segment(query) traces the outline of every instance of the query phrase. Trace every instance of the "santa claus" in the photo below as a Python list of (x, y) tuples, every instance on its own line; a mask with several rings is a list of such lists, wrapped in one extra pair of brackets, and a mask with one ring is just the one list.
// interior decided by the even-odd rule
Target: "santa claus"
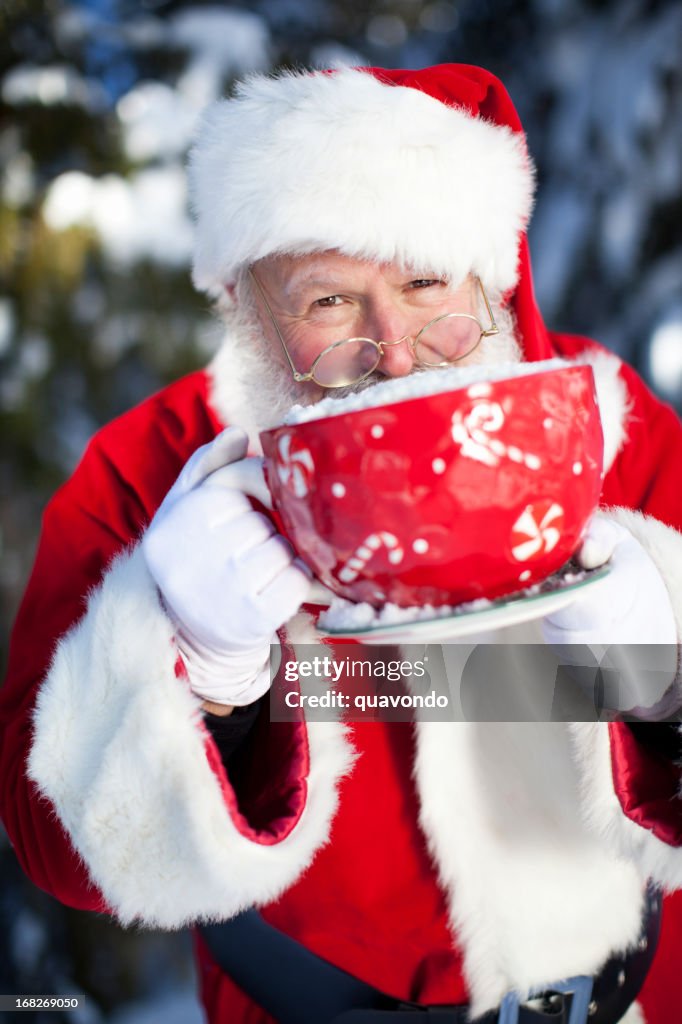
[[(225, 322), (225, 342), (212, 364), (167, 388), (96, 434), (76, 472), (48, 506), (34, 571), (15, 627), (9, 677), (2, 693), (2, 815), (19, 859), (34, 882), (71, 906), (110, 913), (123, 924), (170, 929), (196, 924), (202, 992), (210, 1024), (392, 1020), (578, 1021), (682, 1021), (682, 1002), (672, 971), (682, 932), (670, 897), (657, 950), (662, 892), (682, 886), (682, 811), (679, 764), (677, 654), (667, 676), (611, 721), (506, 723), (270, 722), (267, 705), (271, 644), (311, 636), (310, 574), (272, 524), (243, 494), (216, 486), (217, 470), (258, 450), (258, 431), (280, 422), (289, 407), (438, 366), (560, 357), (593, 364), (605, 436), (602, 505), (579, 554), (585, 564), (612, 563), (606, 585), (544, 619), (544, 637), (550, 644), (659, 644), (677, 652), (682, 623), (681, 528), (682, 430), (673, 412), (652, 396), (631, 368), (589, 340), (548, 332), (535, 302), (525, 232), (532, 203), (533, 171), (519, 120), (499, 80), (477, 67), (446, 65), (412, 72), (357, 69), (251, 78), (206, 113), (189, 170), (197, 222), (194, 283), (214, 298)], [(427, 325), (454, 312), (460, 329), (427, 343)]]

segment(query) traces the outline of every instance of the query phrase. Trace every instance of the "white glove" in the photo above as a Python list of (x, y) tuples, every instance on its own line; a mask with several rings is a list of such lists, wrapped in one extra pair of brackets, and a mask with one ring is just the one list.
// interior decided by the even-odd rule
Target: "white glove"
[(587, 667), (591, 664), (611, 671), (615, 684), (610, 697), (620, 696), (605, 706), (637, 714), (657, 705), (674, 680), (677, 668), (677, 631), (670, 596), (656, 565), (642, 546), (628, 530), (599, 513), (593, 518), (576, 557), (582, 568), (593, 569), (610, 561), (611, 569), (609, 576), (597, 586), (576, 597), (574, 602), (547, 616), (541, 623), (544, 640), (560, 652), (563, 663)]
[(245, 432), (230, 427), (191, 456), (154, 517), (142, 541), (145, 559), (176, 629), (178, 647), (187, 669), (192, 690), (203, 699), (221, 704), (241, 706), (255, 702), (270, 686), (269, 658), (271, 642), (276, 642), (276, 629), (289, 619), (306, 599), (310, 584), (309, 571), (296, 558), (289, 542), (277, 532), (268, 518), (253, 510), (249, 499), (240, 491), (220, 486), (218, 469), (245, 456), (248, 442)]

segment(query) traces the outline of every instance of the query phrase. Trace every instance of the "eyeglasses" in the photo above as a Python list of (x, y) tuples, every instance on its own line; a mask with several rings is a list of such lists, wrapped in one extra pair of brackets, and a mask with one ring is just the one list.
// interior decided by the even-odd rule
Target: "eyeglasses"
[(480, 279), (475, 277), (490, 320), (490, 326), (486, 329), (475, 315), (467, 313), (446, 313), (433, 318), (412, 338), (409, 334), (390, 342), (361, 337), (351, 337), (334, 342), (323, 349), (316, 357), (308, 373), (300, 373), (295, 367), (279, 326), (262, 287), (250, 267), (249, 274), (261, 297), (281, 344), (295, 381), (301, 383), (311, 381), (324, 388), (337, 388), (359, 383), (372, 374), (379, 364), (385, 350), (407, 341), (415, 361), (420, 366), (433, 368), (449, 366), (470, 355), (477, 347), (482, 339), (499, 333), (489, 301)]

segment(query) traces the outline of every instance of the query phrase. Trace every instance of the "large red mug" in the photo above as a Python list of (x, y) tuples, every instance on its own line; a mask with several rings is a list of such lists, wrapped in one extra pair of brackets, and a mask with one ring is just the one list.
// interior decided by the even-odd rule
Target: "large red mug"
[(524, 364), (522, 374), (472, 383), (462, 387), (275, 428), (261, 433), (267, 490), (260, 479), (260, 459), (235, 465), (236, 484), (274, 507), (280, 527), (315, 574), (329, 588), (341, 597), (379, 607), (388, 602), (401, 606), (454, 605), (480, 598), (493, 599), (528, 587), (558, 570), (573, 555), (600, 496), (602, 470), (603, 438), (591, 367), (580, 365), (545, 368)]

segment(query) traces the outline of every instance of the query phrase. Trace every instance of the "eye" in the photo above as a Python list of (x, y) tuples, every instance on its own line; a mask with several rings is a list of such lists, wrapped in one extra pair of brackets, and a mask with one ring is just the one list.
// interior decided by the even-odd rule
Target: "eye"
[(447, 282), (441, 279), (421, 278), (423, 279), (416, 279), (410, 282), (409, 287), (413, 289), (425, 289), (437, 286), (446, 286)]
[(331, 308), (342, 304), (343, 301), (340, 295), (333, 295), (315, 300), (314, 305), (320, 308)]
[(426, 277), (415, 279), (409, 282), (404, 294), (407, 301), (415, 306), (424, 307), (439, 307), (449, 299), (449, 289), (448, 282), (439, 278)]

